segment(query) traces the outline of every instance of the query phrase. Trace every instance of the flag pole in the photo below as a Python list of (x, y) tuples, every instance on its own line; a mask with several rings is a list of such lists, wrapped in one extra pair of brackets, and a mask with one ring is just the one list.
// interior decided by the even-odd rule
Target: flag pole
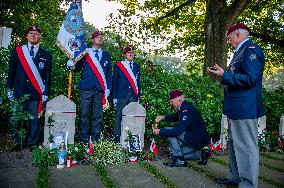
[(72, 70), (69, 71), (69, 76), (68, 89), (68, 98), (71, 99), (72, 85)]

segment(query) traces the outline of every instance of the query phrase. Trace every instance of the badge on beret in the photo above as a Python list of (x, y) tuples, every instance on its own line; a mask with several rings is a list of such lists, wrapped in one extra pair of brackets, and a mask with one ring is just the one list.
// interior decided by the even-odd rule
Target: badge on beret
[(182, 120), (187, 120), (187, 116), (183, 116)]
[(249, 58), (250, 58), (251, 62), (252, 61), (256, 59), (256, 54), (251, 54)]
[(39, 69), (44, 69), (45, 64), (42, 62), (40, 62), (39, 65)]

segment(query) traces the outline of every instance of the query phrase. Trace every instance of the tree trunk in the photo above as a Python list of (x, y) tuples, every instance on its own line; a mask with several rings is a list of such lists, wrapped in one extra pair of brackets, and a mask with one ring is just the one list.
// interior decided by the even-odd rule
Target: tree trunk
[(205, 33), (205, 61), (203, 71), (206, 72), (206, 67), (210, 66), (214, 66), (216, 64), (220, 65), (222, 68), (226, 68), (227, 64), (227, 57), (228, 47), (226, 38), (225, 34), (227, 27), (226, 22), (227, 24), (226, 18), (223, 14), (223, 11), (226, 6), (225, 2), (222, 0), (207, 0), (206, 5), (206, 15), (204, 27)]

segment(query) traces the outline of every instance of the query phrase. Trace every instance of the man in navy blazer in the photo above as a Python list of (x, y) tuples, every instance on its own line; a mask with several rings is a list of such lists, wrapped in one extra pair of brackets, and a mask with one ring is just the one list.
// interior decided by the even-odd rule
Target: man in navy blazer
[[(25, 95), (25, 94), (29, 94), (29, 98), (24, 104), (24, 109), (31, 113), (33, 119), (29, 120), (28, 127), (28, 131), (25, 140), (23, 140), (24, 146), (32, 147), (34, 145), (38, 144), (39, 139), (40, 135), (40, 127), (38, 117), (38, 111), (40, 103), (44, 103), (47, 99), (50, 91), (51, 79), (52, 61), (52, 57), (50, 53), (49, 53), (39, 46), (39, 44), (41, 37), (41, 30), (36, 26), (32, 26), (27, 29), (25, 33), (28, 43), (24, 45), (16, 47), (13, 51), (9, 61), (9, 67), (7, 83), (8, 91), (8, 98), (12, 101), (14, 97), (19, 98)], [(34, 74), (30, 74), (26, 71), (29, 64), (34, 66), (31, 66)], [(34, 85), (36, 83), (41, 86), (41, 92), (39, 93), (37, 89)], [(16, 135), (16, 142), (19, 144), (21, 139)], [(35, 75), (35, 80), (30, 78)], [(17, 150), (19, 146), (18, 144), (15, 149)], [(25, 65), (24, 61), (29, 62)], [(23, 53), (25, 55), (20, 55)]]
[(182, 90), (172, 90), (169, 94), (170, 103), (172, 107), (178, 110), (175, 114), (163, 116), (157, 116), (155, 121), (158, 123), (163, 120), (170, 122), (177, 122), (178, 120), (178, 125), (172, 128), (167, 128), (161, 129), (153, 127), (153, 133), (160, 136), (167, 137), (173, 161), (174, 162), (164, 164), (171, 167), (181, 167), (185, 166), (185, 160), (196, 160), (200, 159), (201, 155), (201, 149), (210, 143), (210, 139), (205, 125), (201, 115), (197, 108), (190, 103), (185, 100)]
[(264, 54), (260, 47), (249, 39), (249, 34), (250, 30), (244, 23), (237, 23), (229, 28), (227, 31), (228, 42), (235, 48), (235, 53), (226, 71), (223, 70), (220, 66), (216, 65), (212, 68), (207, 68), (207, 72), (221, 77), (221, 84), (224, 85), (224, 114), (228, 117), (229, 127), (228, 131), (229, 135), (228, 145), (229, 153), (230, 171), (226, 178), (216, 180), (216, 183), (228, 185), (239, 184), (239, 187), (258, 187), (259, 156), (258, 143), (258, 118), (264, 115), (264, 109), (262, 95), (262, 80), (265, 62)]
[(123, 49), (124, 58), (125, 56), (125, 61), (118, 62), (114, 65), (113, 82), (113, 87), (112, 91), (113, 103), (116, 108), (116, 116), (114, 128), (114, 141), (119, 144), (120, 141), (121, 131), (122, 109), (128, 104), (132, 102), (137, 102), (140, 97), (140, 65), (134, 62), (133, 61), (135, 55), (134, 52), (134, 46), (130, 45)]
[[(101, 129), (101, 123), (103, 119), (103, 106), (107, 106), (107, 97), (109, 96), (112, 82), (112, 76), (111, 55), (106, 51), (101, 48), (103, 44), (103, 34), (99, 31), (94, 31), (91, 38), (92, 44), (92, 48), (87, 49), (87, 53), (81, 60), (76, 63), (74, 70), (76, 72), (82, 71), (81, 79), (78, 84), (80, 99), (80, 114), (81, 118), (80, 133), (80, 138), (83, 143), (88, 143), (91, 135), (91, 141), (96, 142), (99, 140)], [(71, 67), (75, 65), (70, 59), (67, 63), (67, 67)], [(90, 127), (89, 118), (91, 118), (92, 125)], [(106, 100), (106, 104), (104, 104), (104, 99)]]

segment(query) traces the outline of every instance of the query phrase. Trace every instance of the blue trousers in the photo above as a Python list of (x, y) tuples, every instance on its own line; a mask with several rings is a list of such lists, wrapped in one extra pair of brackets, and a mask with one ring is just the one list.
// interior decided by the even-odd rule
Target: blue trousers
[(186, 160), (199, 160), (201, 156), (201, 151), (192, 147), (191, 147), (185, 142), (184, 138), (185, 132), (183, 132), (183, 133), (176, 137), (169, 137), (167, 138), (169, 145), (169, 147), (171, 152), (172, 158), (182, 157)]
[[(88, 143), (89, 141), (90, 135), (93, 142), (97, 142), (99, 140), (101, 128), (101, 123), (103, 119), (103, 108), (102, 101), (103, 93), (95, 89), (90, 89), (92, 90), (80, 90), (79, 94), (80, 96), (80, 114), (81, 118), (80, 133), (80, 138), (82, 142)], [(90, 124), (91, 121), (91, 126)]]

